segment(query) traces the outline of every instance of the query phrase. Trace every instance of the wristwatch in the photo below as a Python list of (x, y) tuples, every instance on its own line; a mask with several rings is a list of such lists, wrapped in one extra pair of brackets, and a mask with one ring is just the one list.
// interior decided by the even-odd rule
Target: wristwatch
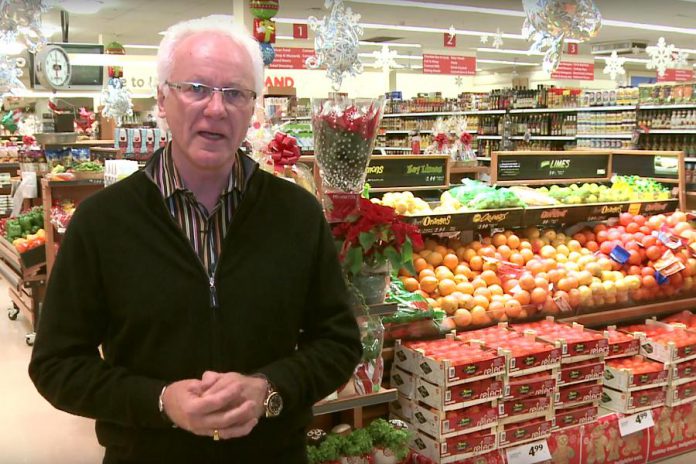
[(265, 380), (267, 387), (267, 393), (264, 401), (265, 415), (266, 418), (271, 418), (279, 416), (281, 414), (283, 407), (283, 401), (282, 397), (265, 375), (261, 374), (254, 374), (253, 376)]

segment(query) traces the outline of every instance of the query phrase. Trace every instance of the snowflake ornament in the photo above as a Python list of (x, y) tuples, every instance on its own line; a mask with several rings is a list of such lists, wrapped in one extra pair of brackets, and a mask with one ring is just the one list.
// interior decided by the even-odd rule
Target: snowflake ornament
[(395, 62), (395, 59), (398, 54), (397, 50), (390, 50), (387, 45), (383, 45), (381, 50), (372, 52), (375, 59), (374, 67), (379, 68), (381, 67), (385, 72), (391, 69), (401, 68), (404, 67)]
[(107, 87), (102, 90), (102, 99), (104, 106), (102, 111), (102, 115), (109, 118), (114, 118), (119, 126), (121, 125), (124, 117), (133, 115), (132, 107), (133, 108), (130, 92), (126, 85), (126, 80), (122, 78), (111, 78)]
[(457, 76), (456, 78), (455, 76), (455, 85), (459, 88), (463, 87), (463, 80), (461, 76)]
[(494, 48), (498, 49), (502, 47), (504, 43), (503, 40), (503, 32), (498, 28), (497, 27), (496, 33), (493, 38), (492, 45)]
[(481, 45), (482, 44), (487, 44), (489, 39), (489, 36), (487, 35), (482, 35), (480, 38)]
[(656, 46), (652, 46), (646, 47), (646, 53), (650, 56), (650, 60), (646, 65), (646, 69), (657, 69), (658, 76), (662, 77), (668, 68), (673, 68), (675, 65), (675, 61), (673, 56), (675, 52), (675, 48), (674, 44), (667, 44), (664, 37), (660, 37)]
[(613, 51), (610, 57), (604, 59), (606, 65), (603, 71), (604, 74), (608, 74), (612, 80), (616, 80), (617, 76), (626, 74), (624, 66), (626, 59), (618, 56), (616, 51)]
[(689, 53), (681, 50), (675, 54), (674, 59), (674, 63), (675, 67), (680, 68), (685, 68), (689, 66), (689, 64), (687, 60), (689, 55)]

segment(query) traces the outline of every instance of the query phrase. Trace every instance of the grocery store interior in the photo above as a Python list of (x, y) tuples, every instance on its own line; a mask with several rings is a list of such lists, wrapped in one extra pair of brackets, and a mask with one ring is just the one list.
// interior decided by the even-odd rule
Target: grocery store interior
[(38, 393), (27, 372), (49, 280), (72, 216), (82, 201), (143, 168), (154, 153), (172, 139), (158, 115), (156, 53), (167, 28), (180, 21), (211, 15), (245, 26), (258, 42), (264, 59), (264, 96), (259, 96), (243, 150), (265, 170), (315, 194), (332, 228), (365, 352), (348, 384), (316, 403), (306, 449), (311, 464), (343, 462), (513, 464), (696, 463), (696, 0), (151, 0), (42, 0), (0, 3), (0, 307), (8, 311), (0, 323), (0, 463), (101, 463), (105, 450), (97, 441), (93, 420), (58, 411)]

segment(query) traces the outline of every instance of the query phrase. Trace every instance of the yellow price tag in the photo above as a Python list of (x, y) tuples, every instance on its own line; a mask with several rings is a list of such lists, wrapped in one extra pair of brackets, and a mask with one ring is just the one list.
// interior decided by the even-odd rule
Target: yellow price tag
[(633, 215), (637, 215), (640, 213), (641, 205), (642, 204), (630, 204), (629, 207), (628, 212)]

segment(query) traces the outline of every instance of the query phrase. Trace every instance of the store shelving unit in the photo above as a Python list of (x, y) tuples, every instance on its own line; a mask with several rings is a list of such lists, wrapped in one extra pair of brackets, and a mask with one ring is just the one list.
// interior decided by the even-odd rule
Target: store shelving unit
[(391, 402), (398, 400), (398, 391), (395, 389), (381, 389), (379, 392), (366, 395), (356, 396), (341, 399), (326, 401), (322, 401), (314, 405), (313, 412), (314, 416), (352, 410), (353, 412), (353, 427), (358, 428), (363, 426), (363, 408)]

